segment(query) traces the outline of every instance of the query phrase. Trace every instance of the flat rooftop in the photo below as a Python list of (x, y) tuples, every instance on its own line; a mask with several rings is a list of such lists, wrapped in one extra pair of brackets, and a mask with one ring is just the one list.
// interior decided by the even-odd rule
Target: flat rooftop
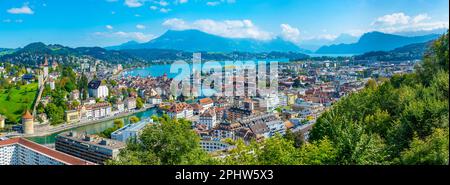
[(91, 135), (81, 134), (74, 131), (67, 131), (69, 132), (64, 132), (58, 135), (60, 137), (66, 138), (72, 140), (82, 143), (84, 143), (88, 144), (92, 146), (96, 146), (101, 148), (105, 148), (113, 150), (125, 148), (126, 144), (123, 142), (118, 141), (110, 139), (100, 137), (96, 135)]

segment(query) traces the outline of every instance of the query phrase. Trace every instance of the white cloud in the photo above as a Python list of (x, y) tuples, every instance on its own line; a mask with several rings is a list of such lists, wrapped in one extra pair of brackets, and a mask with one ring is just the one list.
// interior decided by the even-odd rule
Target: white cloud
[(141, 24), (137, 24), (136, 27), (138, 29), (144, 29), (147, 27)]
[(184, 20), (176, 18), (171, 18), (173, 19), (169, 19), (165, 21), (164, 21), (162, 25), (171, 29), (177, 30), (181, 30), (190, 29), (190, 26), (188, 25), (187, 24)]
[(206, 4), (209, 6), (216, 6), (220, 4), (220, 2), (218, 1), (215, 1), (211, 2), (207, 2)]
[(188, 0), (178, 0), (178, 3), (183, 4), (188, 2)]
[(18, 8), (12, 8), (7, 10), (8, 13), (13, 14), (34, 14), (34, 11), (27, 5), (29, 4), (24, 4), (22, 7)]
[(118, 38), (128, 40), (134, 40), (140, 42), (147, 42), (154, 38), (154, 35), (150, 34), (146, 34), (141, 32), (127, 32), (120, 31), (116, 32), (111, 32), (113, 33), (107, 32), (98, 32), (94, 33), (94, 35), (99, 36), (110, 38)]
[(431, 19), (431, 17), (430, 17), (426, 14), (420, 14), (416, 16), (412, 19), (413, 24), (414, 23), (417, 23), (422, 22), (422, 21)]
[(162, 8), (161, 7), (160, 12), (165, 13), (167, 13), (172, 10), (167, 8), (166, 8)]
[(150, 9), (153, 10), (157, 10), (159, 8), (155, 6), (150, 6)]
[(410, 16), (400, 12), (399, 13), (395, 13), (387, 15), (382, 16), (376, 19), (371, 25), (373, 26), (372, 30), (375, 30), (390, 33), (402, 32), (417, 31), (428, 31), (436, 29), (448, 28), (449, 26), (448, 21), (431, 21), (432, 18), (426, 14), (419, 14), (415, 16)]
[(125, 0), (124, 4), (129, 7), (134, 8), (143, 6), (144, 2), (141, 0)]
[(114, 29), (112, 28), (114, 27), (110, 25), (106, 25), (105, 27), (110, 30)]
[(206, 5), (211, 6), (216, 6), (221, 4), (224, 3), (232, 4), (236, 2), (236, 0), (218, 0), (216, 1), (210, 1), (206, 3)]
[(298, 43), (300, 40), (300, 32), (298, 28), (295, 28), (291, 26), (288, 24), (281, 24), (280, 26), (282, 30), (281, 34), (282, 38), (288, 41), (295, 42), (293, 43)]
[(167, 1), (161, 0), (159, 2), (155, 2), (158, 4), (160, 4), (158, 5), (165, 7), (163, 6), (168, 6), (169, 4)]
[(202, 31), (208, 33), (225, 37), (232, 38), (249, 38), (261, 40), (269, 40), (273, 38), (273, 34), (262, 30), (253, 24), (252, 20), (230, 20), (218, 21), (207, 19), (197, 20), (191, 23), (186, 22), (182, 19), (172, 18), (174, 19), (169, 19), (163, 22), (163, 26), (167, 27), (170, 29), (180, 30), (191, 29), (197, 29)]
[(401, 24), (408, 24), (410, 19), (410, 16), (405, 15), (404, 13), (400, 12), (401, 13), (396, 13), (385, 15), (376, 19), (376, 21), (371, 24), (374, 25), (387, 25), (389, 26)]

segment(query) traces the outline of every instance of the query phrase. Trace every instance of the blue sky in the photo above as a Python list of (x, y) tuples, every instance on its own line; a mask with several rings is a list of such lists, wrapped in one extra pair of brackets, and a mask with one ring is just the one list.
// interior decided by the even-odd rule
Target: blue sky
[(63, 0), (0, 0), (0, 46), (9, 48), (20, 47), (32, 42), (41, 41), (48, 44), (61, 44), (73, 47), (84, 46), (107, 46), (119, 44), (131, 40), (142, 42), (148, 41), (162, 34), (169, 29), (181, 30), (186, 29), (198, 29), (213, 34), (233, 38), (252, 38), (262, 40), (269, 40), (279, 36), (287, 40), (300, 44), (313, 40), (332, 40), (343, 33), (358, 36), (365, 32), (376, 30), (391, 33), (418, 31), (448, 28), (449, 14), (449, 0)]

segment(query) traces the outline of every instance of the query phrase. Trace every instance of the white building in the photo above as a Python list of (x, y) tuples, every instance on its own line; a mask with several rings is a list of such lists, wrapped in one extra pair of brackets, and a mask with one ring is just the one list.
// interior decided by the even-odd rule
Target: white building
[(61, 152), (51, 149), (23, 138), (14, 138), (0, 141), (0, 165), (92, 165), (93, 163), (83, 160)]
[(134, 98), (128, 97), (130, 98), (126, 98), (124, 102), (127, 109), (127, 110), (131, 110), (136, 109), (136, 99)]
[(184, 103), (177, 103), (172, 106), (167, 112), (168, 116), (173, 119), (187, 118), (191, 118), (193, 115), (193, 109), (190, 105), (183, 102)]
[(216, 114), (214, 110), (215, 109), (208, 109), (208, 110), (204, 112), (204, 113), (200, 115), (199, 119), (199, 123), (202, 124), (206, 125), (209, 130), (213, 129), (216, 125), (217, 123)]
[(125, 111), (125, 104), (122, 102), (120, 101), (115, 104), (114, 105), (114, 106), (118, 113), (119, 112), (120, 113)]
[(212, 140), (200, 140), (200, 145), (202, 148), (203, 149), (208, 152), (213, 152), (218, 151), (227, 150), (231, 148), (232, 148), (232, 146), (226, 143), (222, 142), (219, 140), (214, 139)]
[(89, 96), (91, 97), (98, 98), (104, 98), (108, 96), (109, 95), (109, 91), (106, 85), (102, 84), (100, 80), (92, 80), (88, 85)]
[(111, 139), (120, 141), (125, 142), (126, 142), (131, 138), (137, 139), (142, 131), (145, 127), (147, 125), (154, 122), (153, 121), (152, 119), (146, 119), (134, 124), (129, 124), (122, 128), (118, 130), (117, 130), (111, 134)]

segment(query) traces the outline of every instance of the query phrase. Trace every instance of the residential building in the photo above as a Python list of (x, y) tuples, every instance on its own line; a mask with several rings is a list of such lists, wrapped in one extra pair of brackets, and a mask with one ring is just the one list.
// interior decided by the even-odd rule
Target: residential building
[(185, 118), (187, 119), (192, 117), (193, 115), (193, 110), (191, 106), (188, 104), (183, 102), (181, 103), (175, 103), (167, 112), (168, 116), (172, 118), (172, 119), (176, 119)]
[(72, 123), (80, 121), (79, 113), (78, 110), (69, 110), (65, 111), (65, 119), (66, 117), (65, 121), (68, 123)]
[(213, 108), (206, 110), (204, 113), (199, 116), (199, 123), (202, 124), (206, 125), (209, 130), (213, 129), (216, 125), (217, 124), (216, 113), (214, 109), (215, 108)]
[(200, 99), (199, 102), (199, 103), (205, 110), (210, 108), (213, 107), (214, 103), (214, 101), (210, 98), (202, 98), (204, 99)]
[(119, 112), (124, 112), (125, 110), (125, 104), (121, 101), (119, 101), (115, 103), (114, 106), (114, 107), (117, 111), (117, 112), (121, 113)]
[(90, 97), (99, 98), (104, 98), (108, 96), (109, 94), (109, 92), (107, 86), (103, 84), (102, 83), (100, 80), (92, 80), (88, 85), (88, 89), (89, 95)]
[(200, 145), (202, 148), (203, 149), (208, 152), (214, 152), (219, 151), (228, 150), (232, 148), (232, 145), (230, 145), (226, 143), (219, 141), (221, 140), (215, 139), (211, 139), (213, 140), (200, 140)]
[(114, 140), (102, 138), (94, 135), (80, 134), (74, 131), (64, 132), (56, 136), (55, 147), (57, 151), (60, 151), (79, 158), (84, 159), (97, 164), (103, 164), (107, 160), (116, 158), (120, 152), (120, 149), (126, 148), (126, 144), (122, 142)]
[(125, 104), (126, 109), (128, 110), (132, 110), (136, 109), (136, 98), (129, 97), (127, 98), (126, 98), (124, 102)]
[(93, 163), (52, 149), (46, 147), (23, 138), (11, 138), (13, 139), (0, 140), (0, 165), (93, 165)]

